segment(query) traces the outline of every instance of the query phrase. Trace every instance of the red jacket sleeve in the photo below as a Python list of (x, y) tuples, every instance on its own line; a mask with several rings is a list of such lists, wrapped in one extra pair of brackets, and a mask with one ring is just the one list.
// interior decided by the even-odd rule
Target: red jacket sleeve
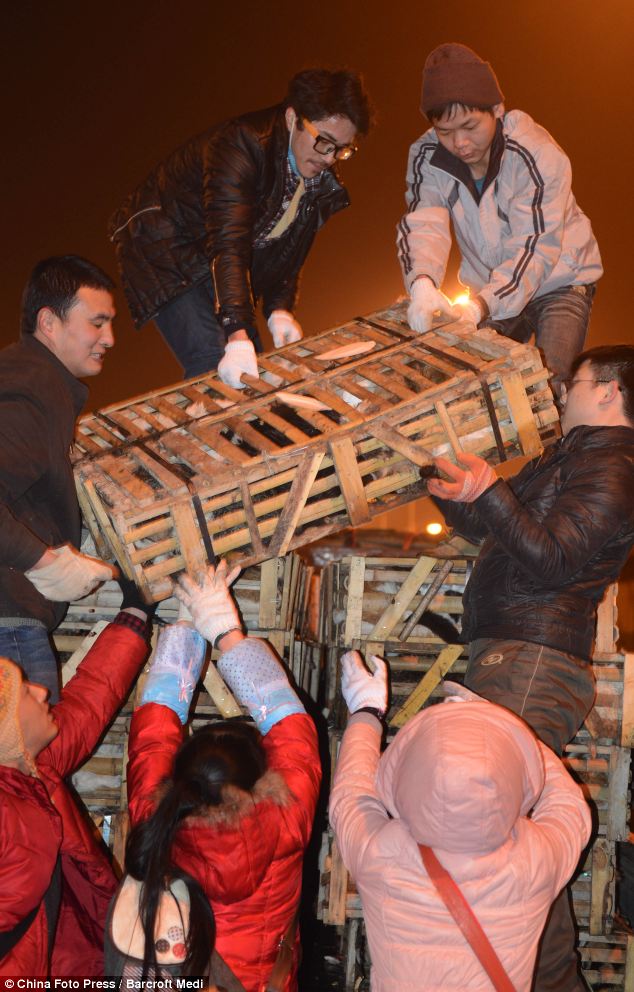
[(296, 801), (285, 812), (288, 825), (303, 847), (307, 844), (310, 836), (321, 779), (321, 769), (315, 724), (306, 713), (290, 715), (275, 725), (263, 739), (269, 769), (277, 771), (282, 777)]
[(63, 778), (86, 760), (96, 746), (102, 734), (129, 694), (133, 682), (147, 654), (147, 645), (143, 637), (127, 627), (112, 623), (103, 631), (79, 666), (77, 672), (63, 690), (61, 702), (53, 708), (59, 731), (57, 738), (39, 755), (38, 763), (53, 769)]
[(168, 707), (155, 703), (147, 703), (135, 710), (132, 719), (129, 738), (127, 774), (128, 804), (131, 826), (149, 817), (154, 809), (157, 789), (161, 782), (171, 774), (175, 754), (184, 738), (184, 729), (177, 715)]

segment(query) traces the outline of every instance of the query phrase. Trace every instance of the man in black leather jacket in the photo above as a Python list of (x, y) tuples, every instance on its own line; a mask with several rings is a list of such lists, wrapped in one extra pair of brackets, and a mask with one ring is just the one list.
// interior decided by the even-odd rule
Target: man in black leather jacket
[(355, 138), (369, 130), (370, 108), (359, 75), (346, 70), (313, 69), (300, 72), (291, 81), (286, 99), (282, 104), (227, 121), (189, 140), (158, 166), (111, 217), (109, 228), (130, 310), (138, 328), (153, 317), (166, 341), (182, 365), (188, 379), (218, 366), (221, 377), (235, 388), (243, 388), (241, 374), (258, 375), (255, 350), (260, 348), (255, 315), (255, 305), (260, 299), (276, 348), (299, 339), (303, 333), (293, 314), (300, 272), (318, 229), (333, 214), (349, 205), (348, 194), (340, 182), (335, 165), (356, 152)]
[[(528, 464), (507, 484), (481, 458), (467, 454), (462, 470), (443, 458), (436, 463), (453, 481), (431, 479), (428, 490), (452, 527), (470, 539), (483, 543), (464, 597), (463, 636), (471, 645), (465, 684), (475, 692), (518, 713), (558, 755), (577, 732), (594, 701), (594, 678), (591, 662), (597, 608), (608, 585), (617, 579), (634, 542), (634, 346), (617, 345), (594, 348), (580, 354), (572, 364), (570, 380), (563, 384), (562, 439)], [(554, 905), (538, 961), (535, 990), (567, 991), (587, 988), (578, 973), (571, 919), (565, 891)]]

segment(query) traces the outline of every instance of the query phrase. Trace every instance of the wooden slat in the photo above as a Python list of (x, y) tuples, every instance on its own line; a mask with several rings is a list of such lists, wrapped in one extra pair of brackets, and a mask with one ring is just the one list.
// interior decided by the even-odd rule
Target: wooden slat
[(260, 556), (265, 553), (265, 549), (261, 539), (258, 522), (248, 486), (243, 480), (240, 484), (240, 489), (246, 522), (250, 533), (253, 550), (256, 555)]
[(268, 550), (270, 555), (284, 555), (288, 550), (301, 514), (311, 490), (314, 481), (323, 461), (325, 452), (319, 451), (306, 456), (299, 467), (283, 510), (280, 516), (274, 533), (271, 539)]
[(463, 651), (463, 645), (449, 645), (440, 652), (435, 663), (423, 677), (405, 702), (389, 721), (391, 726), (401, 727), (422, 708), (424, 704), (444, 676), (450, 669)]
[(387, 445), (393, 450), (401, 454), (414, 464), (422, 467), (430, 464), (433, 459), (433, 452), (419, 443), (412, 442), (405, 438), (387, 422), (373, 424), (371, 429), (373, 436)]
[(366, 561), (362, 556), (353, 556), (350, 560), (350, 567), (348, 581), (348, 591), (345, 628), (343, 634), (343, 644), (348, 647), (361, 637), (361, 627), (363, 611), (363, 603)]
[(345, 500), (351, 525), (356, 526), (366, 522), (371, 518), (362, 479), (356, 459), (354, 447), (349, 437), (330, 440), (329, 448), (335, 467), (340, 488)]
[(215, 666), (210, 660), (203, 682), (206, 690), (216, 706), (223, 718), (228, 719), (243, 715), (243, 711), (237, 702)]
[(387, 640), (397, 624), (403, 619), (403, 612), (407, 609), (436, 564), (436, 559), (429, 557), (421, 557), (411, 569), (392, 601), (386, 608), (368, 636), (368, 640), (376, 640), (383, 641)]
[(461, 443), (455, 431), (444, 402), (439, 399), (434, 405), (439, 419), (446, 433), (455, 455), (463, 451)]
[(179, 545), (188, 573), (195, 576), (198, 572), (205, 571), (208, 564), (197, 521), (190, 504), (181, 500), (172, 505), (171, 511), (179, 541)]
[(504, 372), (500, 377), (500, 381), (507, 400), (508, 406), (521, 443), (522, 452), (526, 455), (537, 455), (544, 449), (534, 420), (531, 406), (524, 387), (521, 375), (517, 372)]

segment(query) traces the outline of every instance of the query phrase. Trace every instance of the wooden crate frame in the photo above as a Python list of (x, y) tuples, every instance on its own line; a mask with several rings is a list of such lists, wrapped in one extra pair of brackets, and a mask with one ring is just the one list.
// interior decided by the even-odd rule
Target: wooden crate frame
[(558, 431), (558, 418), (537, 349), (515, 344), (487, 329), (469, 335), (454, 324), (384, 349), (380, 354), (348, 362), (289, 387), (287, 391), (327, 402), (329, 410), (290, 413), (269, 394), (241, 405), (238, 412), (224, 411), (122, 445), (108, 453), (83, 459), (75, 465), (79, 499), (85, 519), (102, 554), (117, 558), (129, 577), (134, 577), (148, 599), (162, 599), (174, 573), (199, 569), (215, 554), (246, 565), (281, 555), (334, 531), (364, 522), (388, 509), (425, 495), (426, 488), (419, 471), (437, 454), (463, 450), (480, 452), (492, 460), (537, 452)]

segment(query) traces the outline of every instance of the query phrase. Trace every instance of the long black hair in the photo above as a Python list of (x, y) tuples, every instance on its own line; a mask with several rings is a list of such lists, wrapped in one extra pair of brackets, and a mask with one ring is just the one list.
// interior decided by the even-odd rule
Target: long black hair
[(172, 857), (173, 842), (178, 829), (186, 818), (208, 807), (219, 806), (223, 801), (223, 790), (229, 785), (249, 793), (266, 769), (266, 760), (260, 736), (254, 727), (241, 721), (222, 721), (198, 730), (181, 745), (175, 757), (172, 776), (165, 784), (165, 790), (154, 813), (130, 832), (126, 846), (125, 866), (128, 873), (142, 883), (139, 904), (139, 913), (144, 935), (143, 978), (158, 973), (155, 944), (155, 926), (161, 898), (174, 880), (182, 880), (187, 888), (190, 901), (190, 918), (185, 939), (186, 955), (182, 967), (183, 975), (206, 976), (215, 938), (215, 923), (212, 909), (199, 883), (175, 864)]

